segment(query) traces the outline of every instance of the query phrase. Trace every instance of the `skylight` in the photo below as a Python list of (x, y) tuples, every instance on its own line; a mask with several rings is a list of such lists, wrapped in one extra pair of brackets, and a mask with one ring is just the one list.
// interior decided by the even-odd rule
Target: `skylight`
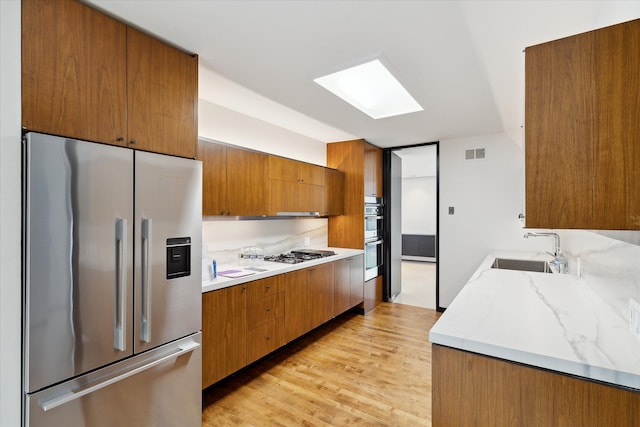
[(375, 60), (321, 77), (314, 79), (314, 81), (345, 101), (360, 110), (374, 119), (378, 119), (410, 113), (424, 110), (379, 60)]

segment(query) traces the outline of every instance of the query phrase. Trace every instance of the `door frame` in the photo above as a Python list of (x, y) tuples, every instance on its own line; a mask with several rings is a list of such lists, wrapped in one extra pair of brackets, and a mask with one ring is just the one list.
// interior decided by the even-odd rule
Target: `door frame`
[[(435, 145), (436, 149), (436, 234), (435, 238), (436, 264), (436, 310), (442, 313), (445, 309), (440, 306), (439, 285), (440, 271), (440, 253), (439, 249), (440, 233), (440, 160), (439, 147), (440, 141), (430, 142), (384, 148), (383, 153), (383, 193), (387, 201), (391, 192), (391, 152), (400, 151), (405, 148), (411, 148)], [(391, 285), (390, 279), (391, 275), (391, 244), (392, 239), (391, 232), (391, 208), (386, 202), (383, 208), (384, 217), (383, 232), (383, 240), (389, 243), (385, 243), (383, 258), (383, 297), (384, 301), (390, 301)]]

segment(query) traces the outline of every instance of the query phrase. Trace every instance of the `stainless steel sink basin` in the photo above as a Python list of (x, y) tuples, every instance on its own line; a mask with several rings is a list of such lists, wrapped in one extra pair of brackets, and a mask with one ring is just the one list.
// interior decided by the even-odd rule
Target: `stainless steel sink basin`
[(547, 273), (553, 273), (547, 262), (543, 261), (533, 260), (507, 259), (503, 258), (496, 258), (490, 268), (524, 271)]

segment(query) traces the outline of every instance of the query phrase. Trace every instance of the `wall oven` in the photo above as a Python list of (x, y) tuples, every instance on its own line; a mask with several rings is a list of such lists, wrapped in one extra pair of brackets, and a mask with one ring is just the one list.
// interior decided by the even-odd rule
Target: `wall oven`
[(383, 262), (383, 204), (381, 198), (365, 196), (364, 213), (364, 240), (365, 262), (365, 282), (376, 277), (381, 273)]
[(365, 242), (364, 248), (365, 266), (365, 281), (371, 280), (380, 274), (383, 263), (383, 242), (381, 238), (380, 240)]

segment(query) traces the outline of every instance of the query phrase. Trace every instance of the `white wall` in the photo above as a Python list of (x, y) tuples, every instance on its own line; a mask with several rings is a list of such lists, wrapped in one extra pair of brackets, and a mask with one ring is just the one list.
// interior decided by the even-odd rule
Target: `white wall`
[[(440, 233), (439, 272), (440, 306), (447, 307), (480, 263), (492, 249), (550, 250), (553, 243), (544, 239), (524, 239), (523, 222), (516, 217), (523, 211), (524, 185), (524, 154), (520, 145), (505, 133), (471, 138), (440, 141)], [(465, 160), (464, 150), (470, 148), (486, 148), (486, 159), (469, 161)], [(454, 215), (449, 215), (447, 209), (451, 206), (455, 208)]]
[(436, 177), (402, 178), (402, 234), (414, 234), (433, 235), (437, 234), (436, 225), (437, 202)]
[(223, 107), (201, 99), (199, 103), (199, 136), (205, 138), (282, 156), (319, 165), (326, 166), (326, 142), (319, 141)]
[(21, 194), (20, 181), (21, 145), (20, 141), (21, 125), (20, 28), (20, 0), (0, 0), (0, 179), (0, 356), (0, 426), (20, 426), (21, 392), (21, 257), (20, 249), (21, 233)]

